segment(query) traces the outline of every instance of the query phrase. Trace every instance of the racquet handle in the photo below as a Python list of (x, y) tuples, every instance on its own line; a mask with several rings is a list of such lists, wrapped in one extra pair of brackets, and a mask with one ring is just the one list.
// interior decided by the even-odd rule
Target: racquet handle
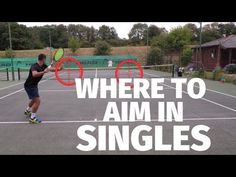
[(51, 68), (53, 64), (53, 60), (50, 65), (49, 64), (48, 68)]

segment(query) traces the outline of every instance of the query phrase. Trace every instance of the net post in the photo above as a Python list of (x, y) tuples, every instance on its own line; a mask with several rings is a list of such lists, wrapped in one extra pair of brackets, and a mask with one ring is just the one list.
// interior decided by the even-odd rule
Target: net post
[(8, 68), (6, 68), (7, 76), (7, 81), (9, 81), (9, 73)]
[(175, 68), (175, 65), (173, 63), (172, 68), (172, 76), (174, 79), (174, 75), (175, 71), (174, 72)]
[(20, 68), (18, 68), (18, 80), (20, 80)]

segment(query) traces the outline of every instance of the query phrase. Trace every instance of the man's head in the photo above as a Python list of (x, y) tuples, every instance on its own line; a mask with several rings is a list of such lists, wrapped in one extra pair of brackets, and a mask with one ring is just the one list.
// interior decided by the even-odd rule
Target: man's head
[(44, 54), (39, 54), (38, 58), (38, 62), (41, 64), (44, 64), (46, 61), (46, 55)]

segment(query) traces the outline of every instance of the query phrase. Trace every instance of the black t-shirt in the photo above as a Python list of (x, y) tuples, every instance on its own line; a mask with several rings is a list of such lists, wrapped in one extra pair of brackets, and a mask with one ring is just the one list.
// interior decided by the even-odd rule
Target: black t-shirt
[(45, 70), (48, 66), (45, 64), (44, 63), (41, 67), (38, 63), (35, 63), (31, 65), (31, 68), (30, 68), (28, 77), (24, 84), (26, 88), (27, 87), (33, 87), (37, 86), (40, 80), (42, 79), (43, 75), (39, 77), (33, 77), (32, 72), (33, 71), (41, 72)]

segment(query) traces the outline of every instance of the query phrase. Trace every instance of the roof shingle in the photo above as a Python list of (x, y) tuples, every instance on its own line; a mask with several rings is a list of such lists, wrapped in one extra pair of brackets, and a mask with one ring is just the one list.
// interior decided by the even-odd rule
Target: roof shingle
[[(229, 48), (236, 48), (236, 35), (231, 35), (226, 37), (225, 37), (215, 40), (202, 44), (201, 47), (207, 47), (216, 46), (221, 45), (221, 47), (226, 49)], [(198, 44), (197, 46), (193, 47), (196, 48), (200, 47)]]

